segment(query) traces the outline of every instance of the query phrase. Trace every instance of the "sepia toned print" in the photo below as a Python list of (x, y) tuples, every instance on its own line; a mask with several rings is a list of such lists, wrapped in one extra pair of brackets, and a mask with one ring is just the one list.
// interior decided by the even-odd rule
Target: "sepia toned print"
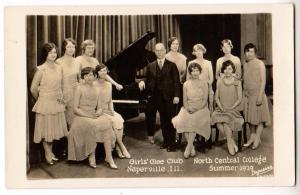
[[(31, 111), (35, 101), (42, 99), (40, 94), (36, 97), (29, 95), (29, 130), (28, 148), (29, 152), (28, 179), (56, 178), (109, 177), (241, 177), (273, 176), (274, 165), (273, 128), (270, 120), (267, 126), (252, 124), (252, 119), (248, 120), (250, 110), (252, 118), (272, 116), (273, 99), (272, 52), (272, 15), (268, 13), (259, 14), (167, 15), (91, 16), (87, 15), (71, 16), (49, 16), (45, 15), (27, 16), (28, 87), (33, 86), (32, 77), (39, 74), (41, 67), (49, 67), (40, 58), (42, 54), (40, 50), (46, 41), (58, 46), (57, 55), (53, 62), (61, 71), (65, 79), (59, 78), (65, 87), (70, 82), (70, 88), (58, 86), (62, 93), (69, 134), (49, 140), (46, 136), (42, 141), (34, 143), (31, 138), (37, 134), (38, 115)], [(102, 109), (100, 105), (81, 99), (89, 93), (95, 93), (96, 102), (106, 97), (104, 85), (98, 89), (102, 92), (101, 98), (95, 87), (85, 88), (90, 81), (96, 82), (95, 76), (85, 78), (84, 67), (92, 67), (92, 72), (96, 64), (106, 64), (110, 75), (106, 82), (115, 84), (111, 98), (117, 102), (111, 104), (109, 110)], [(124, 120), (123, 141), (128, 151), (122, 143), (115, 148), (116, 136), (112, 134), (101, 135), (111, 122), (110, 118), (100, 120), (91, 126), (84, 125), (84, 121), (114, 115), (110, 110), (116, 110)], [(271, 110), (253, 112), (250, 106), (245, 86), (250, 86), (261, 93), (267, 93), (262, 104)], [(253, 40), (253, 56), (249, 58), (245, 47), (249, 40)], [(258, 60), (261, 65), (256, 68), (248, 63)], [(39, 94), (45, 82), (33, 83), (40, 88)], [(60, 130), (60, 127), (54, 127), (49, 130), (45, 127), (44, 131)], [(253, 100), (260, 110), (260, 106), (256, 103), (258, 97), (256, 95)], [(85, 107), (96, 114), (87, 114)], [(56, 122), (47, 121), (43, 124), (56, 124)], [(120, 132), (112, 126), (110, 131)], [(76, 117), (70, 123), (72, 114)], [(256, 79), (253, 75), (263, 75)], [(159, 68), (161, 58), (163, 66)], [(227, 63), (232, 63), (229, 70)], [(74, 109), (69, 102), (74, 102)], [(65, 57), (56, 60), (60, 55)], [(252, 29), (248, 24), (255, 25)], [(107, 161), (109, 166), (104, 166)], [(43, 77), (47, 78), (44, 72)]]
[[(105, 12), (70, 12), (71, 8), (65, 13), (43, 11), (39, 12), (22, 12), (25, 27), (24, 42), (25, 60), (23, 64), (27, 82), (24, 90), (26, 99), (24, 136), (19, 137), (24, 140), (24, 159), (20, 161), (20, 171), (12, 173), (8, 164), (9, 182), (17, 172), (22, 175), (17, 182), (10, 182), (11, 186), (43, 187), (68, 186), (72, 182), (83, 181), (78, 186), (110, 187), (115, 186), (138, 186), (159, 187), (185, 185), (189, 186), (280, 185), (280, 178), (285, 178), (284, 185), (293, 184), (292, 130), (289, 121), (280, 115), (291, 116), (286, 110), (289, 102), (283, 103), (283, 99), (277, 94), (286, 95), (293, 82), (284, 87), (282, 76), (291, 71), (290, 55), (278, 55), (278, 26), (283, 22), (277, 18), (278, 10), (262, 9), (258, 10), (229, 12), (202, 10), (200, 5), (199, 11), (186, 7), (184, 11), (160, 12), (141, 12), (134, 9), (129, 14), (125, 14), (116, 7), (109, 15)], [(287, 151), (282, 148), (282, 139), (286, 140)], [(286, 59), (285, 72), (280, 64)], [(163, 182), (167, 180), (173, 180), (170, 185)], [(9, 160), (15, 153), (9, 153)], [(277, 74), (280, 68), (282, 75)], [(55, 184), (58, 180), (64, 183)]]

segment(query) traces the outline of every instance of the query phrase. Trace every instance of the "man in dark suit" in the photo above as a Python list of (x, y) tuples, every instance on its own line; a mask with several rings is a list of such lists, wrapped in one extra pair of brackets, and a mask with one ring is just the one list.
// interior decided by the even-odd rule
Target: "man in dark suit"
[(146, 119), (148, 134), (149, 142), (154, 143), (153, 137), (155, 129), (156, 113), (159, 112), (160, 116), (160, 123), (163, 137), (164, 141), (160, 148), (162, 149), (166, 148), (168, 152), (172, 152), (176, 150), (175, 141), (175, 130), (171, 122), (171, 120), (175, 113), (174, 105), (179, 103), (180, 90), (180, 86), (179, 73), (177, 68), (175, 64), (165, 59), (166, 51), (165, 46), (161, 43), (157, 43), (155, 46), (155, 53), (158, 59), (148, 65), (146, 72), (146, 79), (139, 82), (139, 86), (140, 90), (144, 90), (146, 87), (150, 92), (150, 97), (146, 107)]

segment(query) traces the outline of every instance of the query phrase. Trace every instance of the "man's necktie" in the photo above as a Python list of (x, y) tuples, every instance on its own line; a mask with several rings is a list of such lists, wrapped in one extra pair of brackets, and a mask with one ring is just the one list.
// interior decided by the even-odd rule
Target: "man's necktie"
[(159, 60), (158, 63), (160, 70), (161, 70), (163, 66), (162, 61), (163, 60)]

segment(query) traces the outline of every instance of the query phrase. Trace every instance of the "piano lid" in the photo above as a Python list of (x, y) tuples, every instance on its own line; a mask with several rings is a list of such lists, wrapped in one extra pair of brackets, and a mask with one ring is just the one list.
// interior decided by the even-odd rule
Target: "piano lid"
[(136, 40), (127, 47), (119, 52), (114, 56), (105, 62), (106, 65), (110, 71), (110, 75), (114, 80), (123, 85), (128, 85), (132, 84), (135, 80), (136, 75), (137, 71), (141, 69), (156, 58), (154, 52), (150, 51), (145, 48), (149, 41), (155, 37), (157, 33), (148, 31), (148, 32), (138, 39)]
[[(120, 61), (117, 59), (129, 52), (139, 52), (139, 50), (145, 50), (145, 46), (147, 45), (149, 41), (155, 37), (156, 37), (156, 33), (154, 32), (149, 31), (141, 37), (136, 40), (124, 49), (119, 52), (111, 58), (106, 61), (105, 64), (109, 67), (112, 63), (113, 65), (115, 61)], [(143, 57), (142, 55), (141, 57)]]

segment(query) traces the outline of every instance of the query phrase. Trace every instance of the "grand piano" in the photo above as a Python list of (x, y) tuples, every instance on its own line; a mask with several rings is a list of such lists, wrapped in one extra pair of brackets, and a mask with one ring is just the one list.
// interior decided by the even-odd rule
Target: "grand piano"
[(138, 39), (136, 40), (127, 47), (105, 62), (105, 64), (108, 68), (111, 76), (114, 80), (123, 85), (124, 89), (118, 92), (114, 87), (113, 92), (113, 101), (116, 112), (120, 113), (125, 120), (133, 117), (138, 116), (139, 112), (144, 108), (147, 100), (148, 94), (147, 90), (140, 92), (137, 81), (144, 75), (137, 75), (137, 72), (142, 69), (150, 62), (154, 61), (156, 58), (155, 53), (144, 48), (153, 37), (156, 37), (156, 32), (148, 32)]

